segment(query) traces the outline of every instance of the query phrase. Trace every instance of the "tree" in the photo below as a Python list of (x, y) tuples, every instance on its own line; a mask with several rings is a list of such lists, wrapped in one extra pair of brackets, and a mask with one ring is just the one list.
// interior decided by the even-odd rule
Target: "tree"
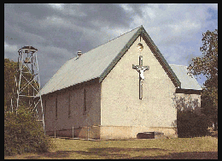
[(9, 110), (11, 103), (11, 98), (14, 97), (15, 97), (15, 92), (16, 94), (15, 87), (15, 80), (14, 75), (15, 77), (17, 67), (17, 63), (12, 60), (6, 59), (4, 59), (4, 105), (7, 111), (8, 110)]
[[(12, 100), (16, 101), (16, 88), (15, 77), (18, 77), (18, 73), (17, 71), (18, 67), (18, 63), (8, 59), (4, 59), (4, 155), (11, 155), (19, 153), (20, 154), (26, 152), (44, 152), (48, 150), (52, 145), (49, 137), (44, 134), (42, 126), (39, 122), (36, 121), (36, 117), (35, 112), (31, 112), (28, 108), (28, 99), (20, 99), (20, 106), (16, 114), (14, 110), (13, 113), (10, 107), (11, 105), (11, 98), (15, 98)], [(24, 74), (28, 80), (33, 76), (29, 73), (25, 73), (29, 70), (24, 66)], [(25, 85), (26, 81), (21, 81), (21, 85)], [(34, 81), (33, 86), (39, 86)], [(28, 90), (22, 91), (27, 95)]]
[(5, 111), (4, 116), (4, 154), (6, 155), (10, 155), (19, 154), (27, 152), (47, 152), (52, 145), (51, 138), (50, 140), (49, 136), (44, 135), (43, 129), (41, 123), (37, 122), (33, 112), (24, 107), (22, 107), (18, 109), (18, 113), (16, 116), (15, 112), (7, 111)]
[(208, 30), (207, 32), (202, 34), (203, 36), (202, 40), (203, 46), (199, 48), (202, 53), (202, 56), (200, 57), (193, 58), (191, 63), (188, 68), (189, 72), (196, 76), (201, 74), (205, 76), (206, 78), (206, 82), (205, 80), (202, 96), (202, 112), (207, 115), (214, 124), (215, 126), (215, 130), (217, 129), (218, 119), (217, 120), (218, 110), (218, 30), (216, 29), (212, 32)]
[[(4, 102), (5, 110), (11, 110), (11, 101), (12, 101), (14, 108), (16, 105), (17, 91), (16, 92), (17, 88), (15, 80), (19, 81), (18, 63), (13, 61), (6, 58), (5, 60), (4, 58)], [(30, 80), (33, 76), (32, 75), (27, 68), (27, 67), (24, 66), (22, 70), (23, 70), (23, 75), (26, 79)], [(29, 105), (29, 100), (33, 98), (27, 98), (23, 97), (25, 98), (20, 99), (20, 105), (28, 107)], [(28, 89), (30, 88), (26, 88), (21, 94), (26, 95), (32, 91)], [(38, 83), (33, 81), (29, 86), (31, 85), (38, 89), (39, 85)], [(28, 83), (24, 79), (21, 79), (21, 87)]]

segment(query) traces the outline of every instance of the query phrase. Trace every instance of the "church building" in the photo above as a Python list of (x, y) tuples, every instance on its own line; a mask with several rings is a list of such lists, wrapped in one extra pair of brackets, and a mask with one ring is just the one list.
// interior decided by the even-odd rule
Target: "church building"
[(46, 134), (59, 136), (98, 139), (121, 139), (136, 138), (138, 133), (145, 132), (160, 132), (169, 137), (177, 137), (171, 123), (177, 119), (177, 113), (174, 100), (175, 96), (196, 99), (200, 105), (201, 99), (200, 93), (202, 89), (195, 78), (188, 75), (186, 66), (169, 64), (167, 62), (144, 28), (140, 26), (116, 38), (85, 53), (78, 52), (77, 56), (67, 61), (54, 75), (45, 85), (41, 90), (42, 100), (44, 111)]

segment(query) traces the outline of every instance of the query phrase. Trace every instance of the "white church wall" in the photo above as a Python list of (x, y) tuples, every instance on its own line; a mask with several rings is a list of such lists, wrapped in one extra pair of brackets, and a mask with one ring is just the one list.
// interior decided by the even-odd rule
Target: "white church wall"
[[(81, 129), (86, 129), (82, 127), (92, 126), (96, 126), (100, 125), (100, 83), (93, 83), (91, 84), (87, 84), (76, 87), (72, 87), (68, 89), (60, 91), (54, 93), (43, 97), (43, 104), (45, 112), (46, 131), (48, 131), (49, 135), (53, 135), (53, 131), (57, 130), (57, 134), (60, 133), (66, 133), (63, 131), (67, 131), (67, 135), (71, 135), (71, 130), (73, 126), (76, 130), (75, 134), (78, 135), (80, 134), (85, 135), (85, 132), (81, 133)], [(56, 116), (56, 97), (57, 99), (57, 119)], [(85, 103), (84, 100), (84, 89), (85, 91)], [(84, 106), (86, 107), (86, 111), (84, 111)]]
[(198, 104), (196, 105), (199, 107), (201, 107), (201, 95), (199, 94), (190, 94), (180, 93), (176, 93), (175, 97), (176, 95), (176, 99), (180, 99), (181, 97), (184, 98), (186, 104), (187, 103), (188, 103), (192, 101), (196, 101), (196, 99)]
[[(130, 126), (137, 127), (137, 129), (145, 130), (151, 127), (167, 127), (171, 128), (171, 124), (176, 118), (176, 111), (173, 105), (172, 98), (175, 91), (175, 87), (172, 82), (160, 64), (144, 41), (145, 40), (141, 39), (141, 43), (143, 44), (144, 48), (141, 53), (137, 50), (137, 45), (140, 41), (139, 37), (102, 82), (101, 93), (101, 126)], [(143, 98), (141, 101), (139, 98), (139, 79), (138, 72), (132, 68), (132, 64), (138, 65), (138, 60), (140, 55), (144, 56), (143, 57), (143, 65), (151, 68), (144, 72), (145, 79), (143, 85)]]

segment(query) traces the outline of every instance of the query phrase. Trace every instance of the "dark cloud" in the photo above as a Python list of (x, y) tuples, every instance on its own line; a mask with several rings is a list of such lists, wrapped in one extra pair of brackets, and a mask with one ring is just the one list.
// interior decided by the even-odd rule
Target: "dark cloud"
[[(181, 45), (187, 41), (191, 42), (191, 48), (197, 47), (193, 38), (195, 35), (199, 34), (198, 39), (201, 39), (201, 32), (206, 29), (217, 26), (217, 19), (215, 5), (212, 7), (206, 7), (206, 5), (188, 6), (190, 5), (170, 5), (130, 4), (66, 4), (62, 5), (50, 4), (18, 4), (4, 4), (4, 27), (5, 57), (12, 59), (17, 62), (17, 50), (25, 45), (32, 45), (38, 49), (38, 56), (40, 69), (41, 83), (43, 86), (66, 61), (75, 56), (78, 50), (82, 50), (83, 53), (88, 51), (96, 47), (121, 34), (141, 25), (143, 25), (161, 51), (169, 62), (173, 63), (177, 60), (176, 56), (185, 54), (187, 44)], [(182, 59), (184, 56), (180, 56)]]
[(106, 26), (114, 28), (128, 27), (132, 18), (126, 14), (124, 10), (119, 5), (111, 4), (95, 4), (77, 5), (75, 4), (56, 6), (49, 4), (5, 4), (4, 10), (5, 20), (4, 28), (5, 36), (5, 42), (9, 45), (14, 45), (14, 49), (15, 45), (19, 48), (12, 53), (11, 49), (5, 56), (14, 57), (12, 58), (16, 61), (17, 50), (24, 45), (32, 45), (39, 49), (38, 53), (43, 55), (39, 56), (39, 63), (44, 69), (41, 75), (41, 81), (45, 84), (48, 80), (61, 66), (64, 63), (70, 58), (75, 56), (78, 50), (85, 52), (107, 41), (106, 36), (110, 38), (109, 31), (101, 31), (102, 27)]
[(97, 25), (96, 27), (94, 24), (95, 21), (104, 23), (100, 25), (112, 25), (112, 27), (114, 27), (129, 26), (130, 22), (131, 20), (132, 22), (132, 18), (127, 15), (123, 9), (119, 5), (113, 4), (87, 4), (83, 5), (65, 5), (63, 9), (61, 10), (60, 11), (62, 18), (64, 18), (74, 23), (76, 23), (80, 26), (82, 26), (90, 28), (95, 28), (99, 29)]
[[(143, 17), (143, 5), (135, 4), (130, 4), (128, 5), (132, 8), (133, 12), (132, 14), (136, 14), (141, 17)], [(150, 7), (152, 7), (151, 5)]]
[(28, 19), (30, 18), (34, 20), (39, 19), (43, 19), (48, 15), (49, 15), (56, 11), (54, 10), (50, 7), (51, 6), (40, 4), (14, 4), (16, 5), (12, 5), (12, 7), (16, 14), (24, 16), (24, 18), (28, 18)]
[[(49, 5), (42, 5), (36, 4), (32, 5), (28, 4), (18, 4), (14, 5), (10, 4), (11, 5), (6, 5), (5, 14), (5, 18), (6, 22), (5, 29), (6, 34), (11, 34), (8, 36), (14, 37), (18, 36), (17, 40), (18, 39), (25, 41), (23, 37), (22, 33), (25, 32), (31, 35), (38, 35), (42, 37), (47, 41), (51, 41), (55, 42), (59, 46), (64, 44), (66, 48), (70, 45), (70, 41), (76, 41), (73, 39), (73, 35), (78, 39), (83, 36), (83, 31), (76, 30), (73, 26), (78, 26), (83, 29), (85, 28), (91, 30), (100, 31), (100, 26), (112, 26), (113, 28), (117, 27), (126, 26), (128, 27), (132, 18), (127, 16), (123, 9), (118, 5), (95, 4), (93, 5), (88, 4), (86, 5), (66, 5), (61, 9), (54, 9)], [(56, 24), (50, 25), (54, 22), (49, 19), (54, 17), (62, 19), (64, 23), (70, 24), (70, 28), (65, 27), (64, 28), (65, 24)], [(41, 26), (49, 26), (43, 29)], [(46, 24), (40, 24), (44, 22)]]
[(130, 22), (131, 20), (132, 22), (132, 18), (127, 16), (127, 15), (122, 8), (118, 5), (92, 5), (88, 11), (88, 6), (85, 6), (82, 8), (86, 10), (88, 15), (94, 15), (92, 16), (94, 20), (98, 20), (98, 19), (102, 22), (106, 23), (107, 25), (111, 25), (115, 27), (128, 26), (129, 26)]

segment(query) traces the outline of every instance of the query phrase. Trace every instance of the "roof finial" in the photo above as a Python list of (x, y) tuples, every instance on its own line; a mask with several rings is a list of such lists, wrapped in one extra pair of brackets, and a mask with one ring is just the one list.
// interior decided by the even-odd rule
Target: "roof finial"
[(82, 55), (82, 51), (81, 50), (77, 51), (78, 58), (79, 57)]

